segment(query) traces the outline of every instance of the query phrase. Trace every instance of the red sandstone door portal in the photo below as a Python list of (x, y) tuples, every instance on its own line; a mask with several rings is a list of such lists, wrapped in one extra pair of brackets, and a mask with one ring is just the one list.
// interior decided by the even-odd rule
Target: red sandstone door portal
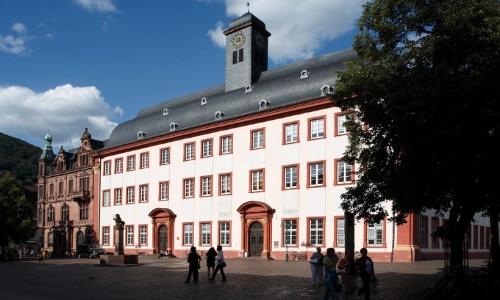
[(255, 222), (251, 224), (249, 231), (249, 250), (250, 256), (256, 256), (260, 257), (262, 255), (263, 249), (264, 237), (264, 233), (262, 224), (258, 222)]

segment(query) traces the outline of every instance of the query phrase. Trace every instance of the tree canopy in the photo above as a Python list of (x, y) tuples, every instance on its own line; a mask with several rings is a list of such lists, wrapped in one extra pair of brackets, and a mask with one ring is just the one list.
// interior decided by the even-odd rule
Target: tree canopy
[(10, 240), (18, 244), (26, 241), (34, 236), (36, 229), (36, 223), (33, 205), (27, 201), (24, 192), (23, 183), (15, 178), (11, 173), (8, 173), (1, 178), (0, 179), (0, 246), (3, 247), (7, 245)]
[(360, 165), (357, 171), (358, 179), (355, 187), (351, 188), (342, 196), (344, 209), (355, 213), (356, 217), (376, 221), (390, 214), (382, 204), (391, 199), (396, 221), (402, 223), (406, 214), (434, 209), (439, 213), (450, 212), (449, 225), (453, 233), (451, 237), (452, 265), (461, 263), (461, 241), (475, 213), (485, 211), (495, 204), (499, 193), (498, 176), (499, 159), (494, 147), (499, 146), (500, 88), (500, 5), (498, 0), (375, 0), (364, 5), (364, 12), (358, 23), (359, 31), (353, 46), (359, 58), (347, 63), (347, 69), (339, 74), (333, 99), (344, 111), (349, 112), (345, 125), (350, 133), (348, 147), (344, 155), (346, 160)]
[(34, 184), (37, 182), (38, 164), (38, 159), (43, 150), (39, 148), (19, 139), (0, 133), (0, 178), (9, 171), (18, 179), (22, 181), (26, 184)]

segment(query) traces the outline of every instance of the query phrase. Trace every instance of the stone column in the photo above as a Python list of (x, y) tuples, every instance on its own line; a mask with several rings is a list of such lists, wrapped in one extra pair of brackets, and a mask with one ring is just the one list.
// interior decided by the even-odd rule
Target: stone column
[(123, 246), (123, 226), (115, 225), (114, 227), (113, 225), (114, 233), (114, 241), (115, 251), (115, 255), (124, 255)]

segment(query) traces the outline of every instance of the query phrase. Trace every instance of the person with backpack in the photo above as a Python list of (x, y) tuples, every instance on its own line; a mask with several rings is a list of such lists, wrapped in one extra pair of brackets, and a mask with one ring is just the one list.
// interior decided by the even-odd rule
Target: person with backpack
[(201, 259), (200, 255), (196, 252), (196, 246), (195, 248), (194, 246), (190, 248), (191, 252), (189, 253), (187, 261), (189, 264), (189, 271), (187, 279), (184, 283), (190, 283), (191, 275), (193, 275), (194, 282), (197, 282), (198, 280), (199, 275), (198, 271), (201, 267), (200, 263)]

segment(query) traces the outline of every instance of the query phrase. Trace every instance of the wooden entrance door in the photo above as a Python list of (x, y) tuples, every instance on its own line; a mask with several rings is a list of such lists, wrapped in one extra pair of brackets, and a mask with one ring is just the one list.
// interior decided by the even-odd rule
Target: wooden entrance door
[(255, 222), (250, 226), (249, 233), (249, 252), (250, 256), (261, 256), (263, 251), (264, 235), (263, 227), (261, 223), (257, 222)]
[(168, 234), (167, 226), (165, 225), (161, 225), (158, 230), (158, 249), (156, 250), (161, 251), (166, 250), (168, 247)]

